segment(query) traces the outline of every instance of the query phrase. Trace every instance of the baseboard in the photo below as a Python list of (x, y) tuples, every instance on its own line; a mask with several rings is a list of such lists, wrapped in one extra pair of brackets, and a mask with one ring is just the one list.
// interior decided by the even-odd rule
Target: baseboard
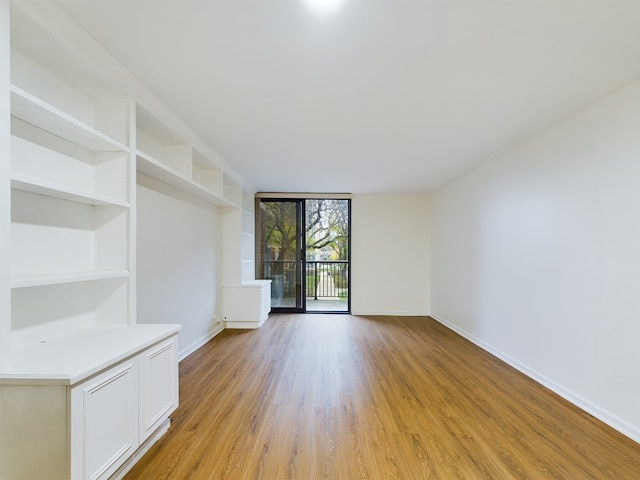
[(205, 344), (218, 334), (225, 329), (225, 325), (221, 323), (216, 325), (214, 329), (179, 352), (179, 362), (185, 358), (192, 353)]
[(268, 318), (268, 316), (258, 321), (225, 321), (226, 328), (231, 329), (257, 329), (261, 327)]
[(168, 417), (151, 435), (134, 453), (110, 478), (110, 480), (121, 480), (133, 467), (148, 451), (168, 430), (170, 426), (170, 420)]
[(440, 323), (473, 343), (484, 350), (500, 359), (525, 375), (539, 383), (586, 412), (638, 443), (640, 443), (640, 429), (594, 404), (583, 397), (567, 389), (501, 351), (495, 348), (439, 316), (432, 314), (430, 316)]
[(409, 316), (426, 317), (431, 315), (425, 312), (401, 311), (357, 311), (352, 309), (351, 314), (355, 316)]

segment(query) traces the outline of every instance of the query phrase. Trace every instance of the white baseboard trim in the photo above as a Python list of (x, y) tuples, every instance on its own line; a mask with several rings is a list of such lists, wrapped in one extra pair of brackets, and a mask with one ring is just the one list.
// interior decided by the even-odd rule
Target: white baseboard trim
[(352, 309), (351, 314), (355, 316), (409, 316), (426, 317), (431, 315), (425, 312), (397, 311), (377, 311), (373, 312), (367, 311), (357, 311)]
[(640, 429), (594, 404), (583, 397), (567, 389), (534, 370), (516, 360), (510, 356), (495, 348), (439, 316), (432, 314), (430, 316), (443, 325), (453, 331), (500, 359), (514, 368), (552, 391), (586, 412), (638, 443), (640, 443)]
[(181, 361), (199, 348), (205, 344), (218, 334), (226, 328), (223, 323), (217, 325), (214, 329), (207, 334), (183, 349), (179, 353), (178, 360)]

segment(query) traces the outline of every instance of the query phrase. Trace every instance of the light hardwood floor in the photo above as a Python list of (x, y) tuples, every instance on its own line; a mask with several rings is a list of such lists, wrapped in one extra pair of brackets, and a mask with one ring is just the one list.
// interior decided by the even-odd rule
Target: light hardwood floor
[(640, 445), (633, 442), (428, 317), (368, 317), (313, 315), (272, 315), (259, 331), (226, 330), (180, 364), (180, 407), (173, 416), (170, 432), (142, 458), (126, 478), (130, 480), (228, 479), (301, 480), (328, 479), (477, 479), (640, 479)]

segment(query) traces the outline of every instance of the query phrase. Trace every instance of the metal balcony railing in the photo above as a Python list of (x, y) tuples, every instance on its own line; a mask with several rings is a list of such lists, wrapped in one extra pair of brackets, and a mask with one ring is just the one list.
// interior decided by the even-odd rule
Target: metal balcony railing
[[(348, 297), (348, 261), (305, 261), (303, 269), (305, 274), (306, 286), (306, 297), (316, 299), (322, 298), (343, 299)], [(265, 261), (265, 278), (273, 280), (273, 289), (282, 289), (282, 297), (288, 297), (295, 296), (296, 272), (297, 261)]]

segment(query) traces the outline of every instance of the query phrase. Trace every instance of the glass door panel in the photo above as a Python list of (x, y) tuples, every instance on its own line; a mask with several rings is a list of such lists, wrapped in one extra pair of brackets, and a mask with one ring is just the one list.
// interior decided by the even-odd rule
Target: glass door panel
[(291, 199), (262, 199), (259, 203), (259, 229), (260, 247), (258, 251), (258, 267), (257, 278), (272, 279), (271, 291), (272, 311), (301, 312), (305, 310), (305, 299), (303, 293), (302, 276), (303, 251), (302, 244), (303, 200)]
[(306, 311), (327, 313), (331, 312), (342, 313), (350, 311), (349, 291), (350, 253), (350, 200), (344, 199), (318, 198), (306, 198), (305, 203), (305, 259)]

